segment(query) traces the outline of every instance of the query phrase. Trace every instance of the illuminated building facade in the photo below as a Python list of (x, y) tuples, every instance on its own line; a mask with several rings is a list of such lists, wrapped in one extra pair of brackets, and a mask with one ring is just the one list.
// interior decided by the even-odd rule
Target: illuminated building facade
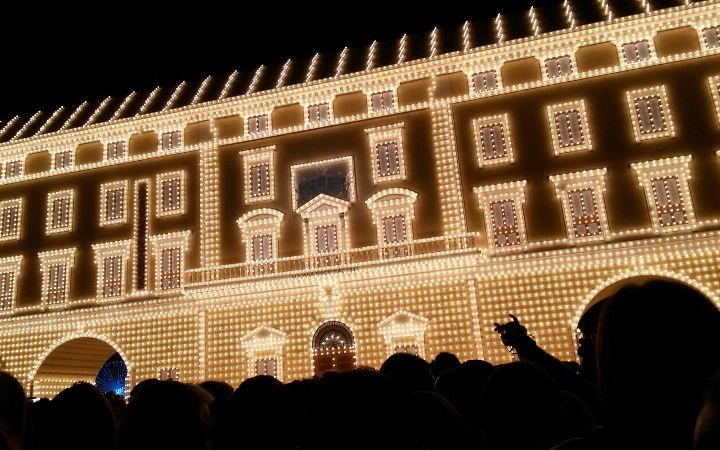
[(566, 1), (559, 12), (564, 25), (550, 29), (551, 19), (532, 9), (525, 17), (529, 36), (521, 37), (499, 16), (487, 26), (465, 23), (459, 33), (433, 31), (422, 47), (403, 36), (390, 59), (378, 44), (329, 56), (316, 55), (306, 64), (290, 61), (275, 71), (264, 66), (249, 74), (135, 95), (2, 124), (0, 137), (0, 365), (18, 377), (36, 396), (51, 395), (77, 379), (93, 379), (104, 361), (117, 351), (128, 367), (128, 386), (150, 377), (178, 377), (181, 381), (224, 380), (235, 385), (254, 374), (273, 374), (284, 382), (357, 365), (378, 367), (392, 352), (412, 352), (429, 359), (441, 350), (498, 363), (511, 358), (492, 329), (510, 311), (522, 319), (542, 347), (563, 359), (575, 359), (575, 328), (584, 311), (611, 290), (638, 277), (662, 275), (691, 284), (717, 303), (720, 292), (720, 165), (720, 4), (701, 1), (654, 11), (645, 1), (623, 18), (599, 0), (595, 17), (580, 17)]

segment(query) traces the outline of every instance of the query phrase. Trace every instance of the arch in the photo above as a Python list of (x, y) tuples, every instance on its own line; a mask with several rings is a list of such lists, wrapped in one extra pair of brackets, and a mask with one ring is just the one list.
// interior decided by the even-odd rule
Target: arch
[(712, 290), (698, 282), (682, 274), (669, 271), (636, 270), (623, 272), (616, 275), (605, 280), (599, 284), (583, 299), (575, 310), (570, 323), (571, 330), (576, 330), (583, 314), (599, 301), (611, 295), (625, 285), (641, 282), (649, 279), (655, 277), (663, 278), (683, 283), (697, 290), (702, 293), (711, 300), (716, 307), (720, 310), (720, 299)]
[(395, 201), (396, 203), (403, 202), (410, 204), (414, 203), (418, 195), (417, 192), (403, 188), (391, 188), (389, 189), (382, 190), (376, 193), (366, 200), (368, 207), (372, 209), (376, 203), (382, 203), (390, 201)]
[(37, 380), (42, 379), (49, 380), (66, 379), (86, 380), (90, 379), (94, 380), (97, 373), (110, 356), (116, 353), (120, 355), (128, 370), (128, 375), (126, 379), (126, 389), (129, 388), (131, 378), (132, 366), (124, 352), (116, 343), (104, 336), (89, 332), (78, 332), (63, 337), (52, 344), (38, 357), (27, 375), (27, 382), (32, 394)]
[(355, 344), (353, 333), (349, 327), (343, 323), (338, 321), (328, 321), (321, 325), (314, 333), (312, 343), (313, 350), (326, 349), (354, 348)]
[(315, 332), (312, 339), (313, 359), (313, 370), (315, 375), (318, 376), (330, 371), (346, 371), (354, 369), (356, 364), (355, 340), (352, 332), (348, 326), (341, 322), (337, 321), (328, 321), (321, 325)]

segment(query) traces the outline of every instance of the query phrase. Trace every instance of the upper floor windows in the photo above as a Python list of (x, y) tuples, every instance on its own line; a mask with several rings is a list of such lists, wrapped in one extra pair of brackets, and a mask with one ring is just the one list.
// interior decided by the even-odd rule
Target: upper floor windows
[(626, 43), (622, 44), (622, 54), (623, 58), (626, 63), (633, 63), (647, 60), (652, 57), (652, 53), (650, 45), (646, 39), (634, 42)]
[(377, 192), (365, 202), (371, 210), (373, 221), (376, 227), (377, 239), (382, 248), (382, 257), (390, 257), (405, 256), (411, 253), (410, 246), (400, 244), (413, 240), (412, 222), (414, 218), (414, 206), (418, 193), (406, 189), (398, 188), (392, 188)]
[(674, 125), (668, 103), (666, 91), (664, 85), (651, 88), (630, 91), (626, 94), (628, 105), (631, 111), (634, 135), (637, 142), (648, 139), (663, 137), (670, 137), (675, 135)]
[(250, 117), (247, 120), (247, 126), (248, 134), (253, 134), (262, 133), (268, 131), (269, 127), (269, 122), (267, 114), (263, 114)]
[(22, 160), (13, 160), (5, 163), (5, 167), (4, 174), (5, 178), (12, 178), (21, 176), (23, 173), (23, 164)]
[(310, 105), (307, 109), (307, 118), (309, 123), (316, 122), (322, 122), (330, 120), (330, 103), (320, 103), (318, 104)]
[(709, 27), (702, 30), (704, 40), (706, 48), (710, 49), (711, 48), (716, 48), (720, 47), (720, 26), (716, 26), (712, 27)]
[(371, 110), (374, 112), (386, 111), (395, 107), (395, 99), (394, 94), (392, 90), (386, 90), (388, 91), (377, 92), (370, 94), (370, 100)]
[(316, 253), (321, 253), (338, 252), (338, 238), (337, 225), (335, 224), (319, 226), (314, 228), (315, 237)]
[(609, 236), (608, 224), (602, 195), (605, 191), (605, 179), (606, 169), (599, 169), (582, 172), (551, 176), (550, 180), (554, 184), (557, 197), (561, 201), (566, 222), (569, 242), (595, 240)]
[(74, 191), (70, 190), (55, 192), (48, 194), (47, 205), (46, 234), (51, 234), (55, 233), (68, 232), (72, 230), (73, 215)]
[(488, 165), (513, 162), (514, 158), (510, 136), (510, 131), (508, 117), (507, 113), (501, 115), (477, 118), (473, 120), (473, 127), (475, 139), (477, 157), (479, 168)]
[(20, 239), (21, 219), (23, 202), (22, 198), (0, 201), (0, 241)]
[(72, 149), (66, 151), (58, 152), (54, 154), (53, 167), (56, 170), (64, 169), (67, 168), (72, 167), (73, 161), (72, 155), (73, 155)]
[(129, 263), (133, 241), (131, 240), (102, 243), (93, 245), (93, 249), (98, 273), (97, 280), (97, 296), (103, 298), (116, 298), (125, 295), (127, 282), (127, 268)]
[(42, 303), (46, 305), (53, 305), (67, 302), (70, 283), (70, 276), (74, 263), (76, 248), (67, 248), (67, 249), (47, 251), (38, 254), (40, 261), (42, 276)]
[(182, 289), (184, 285), (185, 259), (189, 243), (190, 232), (186, 231), (153, 236), (152, 241), (155, 260), (155, 289), (158, 291), (169, 291)]
[(632, 164), (631, 166), (636, 172), (641, 185), (645, 192), (650, 212), (653, 228), (663, 232), (667, 230), (691, 228), (695, 226), (695, 217), (692, 205), (688, 183), (690, 176), (689, 164), (692, 157), (688, 155), (655, 161), (650, 161)]
[(7, 310), (14, 308), (17, 295), (17, 281), (20, 273), (23, 255), (15, 256), (0, 258), (0, 311)]
[(161, 150), (166, 151), (180, 148), (182, 145), (182, 136), (180, 131), (171, 131), (169, 132), (165, 132), (161, 134)]
[(550, 123), (553, 146), (555, 155), (570, 152), (584, 150), (588, 150), (592, 147), (584, 101), (578, 101), (548, 106), (548, 118)]
[(117, 181), (119, 182), (106, 183), (101, 185), (100, 196), (100, 225), (102, 226), (120, 223), (125, 223), (127, 219), (127, 207), (126, 203), (128, 181)]
[(570, 56), (565, 55), (565, 56), (550, 58), (545, 60), (545, 69), (546, 77), (549, 79), (570, 75), (573, 71), (573, 67), (572, 60)]
[(522, 208), (525, 198), (524, 193), (525, 181), (518, 181), (502, 184), (478, 187), (474, 188), (480, 207), (484, 212), (488, 247), (491, 252), (511, 251), (519, 248), (523, 249), (527, 248), (524, 220)]
[(277, 245), (279, 240), (281, 223), (284, 215), (278, 210), (264, 208), (248, 212), (238, 219), (237, 223), (241, 231), (242, 237), (246, 250), (245, 255), (246, 261), (260, 262), (276, 259), (278, 254)]
[(472, 82), (472, 88), (475, 93), (479, 93), (497, 89), (499, 86), (497, 73), (495, 70), (485, 71), (486, 72), (473, 73), (471, 78)]
[(179, 215), (184, 214), (185, 204), (185, 175), (184, 171), (176, 171), (157, 175), (156, 184), (156, 215), (159, 217), (173, 215)]
[(245, 203), (274, 200), (274, 146), (270, 146), (243, 152), (242, 154), (245, 184)]
[(370, 143), (373, 180), (376, 183), (402, 179), (406, 179), (404, 158), (403, 139), (403, 123), (399, 123), (381, 127), (368, 129), (364, 130), (368, 135)]
[(106, 149), (106, 160), (111, 161), (109, 160), (123, 159), (127, 156), (127, 143), (124, 141), (115, 141), (107, 144)]

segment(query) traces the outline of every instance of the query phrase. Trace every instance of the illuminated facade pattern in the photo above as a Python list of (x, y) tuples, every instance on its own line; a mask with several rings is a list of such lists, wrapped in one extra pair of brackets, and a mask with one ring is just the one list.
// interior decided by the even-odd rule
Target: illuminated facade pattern
[(0, 241), (10, 240), (14, 240), (20, 237), (22, 211), (23, 199), (13, 199), (0, 202)]
[(499, 87), (497, 73), (495, 70), (485, 71), (486, 72), (474, 73), (471, 77), (473, 90), (477, 93), (479, 93), (496, 89)]
[(288, 381), (358, 366), (379, 367), (390, 354), (403, 351), (429, 359), (442, 350), (499, 363), (511, 360), (492, 327), (513, 311), (545, 349), (562, 359), (575, 358), (575, 329), (586, 308), (620, 284), (650, 276), (666, 276), (694, 286), (719, 305), (720, 212), (712, 179), (720, 177), (720, 160), (714, 140), (719, 130), (717, 51), (718, 3), (694, 3), (617, 18), (609, 6), (603, 23), (585, 24), (577, 14), (574, 26), (544, 34), (542, 15), (528, 22), (529, 36), (512, 40), (504, 16), (493, 22), (492, 43), (466, 27), (457, 40), (437, 30), (428, 36), (427, 56), (414, 57), (415, 47), (397, 45), (397, 59), (382, 67), (389, 54), (374, 43), (356, 68), (353, 51), (340, 51), (334, 68), (316, 64), (294, 79), (296, 70), (268, 70), (153, 90), (143, 98), (130, 96), (101, 114), (87, 102), (58, 115), (50, 125), (4, 121), (0, 135), (0, 358), (34, 395), (52, 395), (77, 380), (92, 380), (94, 375), (54, 366), (67, 347), (87, 354), (118, 353), (128, 367), (127, 388), (144, 379), (158, 376), (192, 382), (214, 379), (236, 384), (261, 372)]

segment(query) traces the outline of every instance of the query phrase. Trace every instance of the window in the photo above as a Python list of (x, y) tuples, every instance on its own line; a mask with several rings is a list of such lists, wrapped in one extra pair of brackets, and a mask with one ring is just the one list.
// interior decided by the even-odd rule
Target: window
[(266, 375), (274, 377), (277, 377), (277, 358), (264, 358), (262, 359), (256, 359), (255, 375)]
[(477, 159), (479, 167), (495, 164), (506, 163), (511, 163), (514, 159), (509, 131), (509, 125), (507, 113), (502, 115), (478, 118), (473, 120), (473, 126), (475, 138)]
[(394, 352), (395, 353), (404, 353), (411, 354), (417, 356), (419, 355), (419, 350), (417, 345), (411, 344), (408, 344), (404, 345), (399, 345), (395, 347)]
[(274, 146), (269, 146), (241, 153), (243, 161), (245, 182), (245, 203), (274, 200)]
[(15, 277), (13, 272), (0, 272), (0, 310), (7, 310), (12, 308), (13, 306), (15, 295)]
[(184, 214), (185, 202), (185, 194), (184, 189), (185, 175), (184, 171), (177, 171), (157, 175), (156, 185), (156, 214), (158, 217)]
[(121, 181), (101, 185), (101, 202), (100, 206), (101, 210), (100, 225), (102, 226), (126, 222), (127, 213), (126, 203), (127, 181)]
[(270, 166), (268, 162), (263, 164), (255, 164), (250, 167), (250, 197), (261, 197), (269, 195), (270, 191)]
[(126, 291), (126, 268), (129, 261), (134, 241), (130, 239), (121, 241), (107, 242), (92, 245), (93, 249), (98, 273), (97, 284), (97, 295), (102, 298), (114, 298), (123, 296)]
[(498, 88), (498, 81), (497, 74), (496, 70), (486, 71), (487, 72), (474, 73), (472, 76), (472, 80), (473, 88), (474, 92), (479, 93), (496, 89)]
[(414, 217), (414, 207), (417, 196), (416, 192), (400, 188), (392, 188), (377, 192), (365, 202), (372, 212), (373, 221), (377, 230), (377, 240), (381, 247), (381, 257), (389, 257), (408, 256), (412, 251), (412, 244), (394, 245), (387, 245), (412, 241), (413, 237), (412, 224)]
[(668, 105), (666, 92), (664, 86), (654, 87), (654, 88), (632, 91), (627, 93), (628, 104), (633, 114), (633, 128), (636, 141), (662, 137), (673, 137), (675, 133), (671, 115)]
[(574, 102), (548, 106), (548, 118), (550, 122), (552, 139), (555, 155), (575, 151), (591, 149), (591, 142), (586, 113), (583, 100)]
[(308, 122), (317, 122), (326, 121), (330, 119), (330, 107), (329, 103), (320, 103), (308, 107)]
[(22, 175), (23, 163), (19, 159), (14, 161), (10, 161), (6, 163), (5, 168), (5, 178), (9, 178), (18, 177)]
[(499, 247), (518, 245), (520, 242), (518, 237), (519, 233), (514, 202), (513, 200), (504, 200), (504, 201), (491, 202), (490, 206), (492, 211), (492, 226), (495, 245)]
[(17, 280), (19, 276), (23, 256), (13, 256), (0, 259), (0, 311), (13, 309), (15, 305)]
[(524, 249), (526, 245), (525, 227), (522, 211), (522, 205), (525, 199), (524, 194), (525, 180), (501, 184), (474, 188), (476, 193), (480, 207), (484, 210), (488, 247), (491, 252), (511, 251), (520, 247)]
[(391, 125), (375, 128), (365, 130), (369, 137), (371, 152), (371, 161), (373, 168), (373, 181), (376, 183), (388, 181), (406, 179), (404, 160), (403, 137), (403, 123), (399, 123)]
[(688, 221), (682, 196), (679, 187), (678, 178), (674, 176), (667, 176), (652, 179), (652, 183), (654, 198), (658, 215), (660, 226), (680, 225), (684, 224)]
[(54, 264), (49, 267), (48, 292), (47, 303), (52, 304), (66, 302), (67, 266), (68, 265), (62, 263), (60, 264)]
[(159, 374), (159, 379), (166, 381), (180, 381), (179, 372), (179, 368), (166, 368), (160, 369)]
[(253, 261), (258, 261), (269, 260), (273, 258), (272, 245), (273, 238), (271, 234), (265, 234), (263, 235), (253, 236), (252, 241), (252, 257)]
[(646, 40), (642, 40), (636, 42), (626, 43), (622, 45), (622, 52), (625, 63), (634, 63), (650, 59), (652, 55), (649, 42)]
[(55, 153), (54, 158), (54, 164), (53, 166), (55, 170), (57, 170), (72, 167), (72, 149), (67, 151), (59, 152)]
[(46, 234), (50, 234), (54, 233), (67, 232), (72, 230), (73, 198), (73, 190), (67, 190), (48, 194), (47, 205)]
[(22, 211), (22, 199), (14, 199), (0, 202), (0, 241), (19, 239), (20, 235), (20, 219)]
[(106, 160), (122, 159), (126, 157), (126, 141), (119, 141), (117, 142), (107, 143), (106, 156)]
[(390, 244), (390, 243), (403, 242), (407, 240), (405, 220), (405, 215), (400, 215), (396, 216), (383, 218), (384, 242)]
[(165, 291), (182, 289), (184, 282), (185, 260), (185, 255), (188, 249), (188, 243), (190, 235), (190, 231), (184, 231), (152, 236), (152, 242), (155, 261), (155, 289)]
[(706, 48), (710, 49), (711, 48), (715, 48), (720, 47), (720, 27), (717, 26), (713, 27), (705, 28), (702, 32)]
[(594, 170), (550, 176), (550, 181), (554, 184), (557, 198), (561, 201), (563, 209), (569, 241), (573, 243), (580, 241), (594, 241), (609, 236), (608, 225), (603, 200), (603, 194), (605, 190), (605, 176), (607, 171), (603, 168)]
[(654, 161), (649, 161), (631, 164), (632, 168), (636, 171), (639, 181), (645, 192), (650, 212), (653, 228), (660, 232), (670, 232), (677, 229), (685, 230), (695, 226), (695, 217), (688, 184), (691, 177), (689, 166), (692, 157), (688, 155)]
[(317, 253), (329, 253), (338, 251), (337, 234), (337, 227), (334, 225), (327, 225), (319, 227), (315, 228), (316, 242), (316, 249)]
[(161, 276), (161, 289), (176, 289), (180, 287), (181, 267), (180, 258), (181, 260), (181, 248), (174, 248), (162, 249)]
[(564, 56), (546, 59), (545, 62), (546, 75), (548, 79), (569, 75), (573, 73), (573, 68), (572, 61), (570, 56)]
[(253, 116), (247, 119), (248, 134), (262, 133), (268, 131), (268, 116), (265, 114), (261, 115)]
[(248, 212), (238, 219), (237, 223), (241, 231), (242, 239), (246, 249), (245, 258), (246, 261), (267, 261), (277, 258), (277, 251), (276, 244), (279, 239), (281, 222), (284, 215), (278, 210), (264, 208)]
[(282, 381), (283, 377), (283, 351), (287, 338), (287, 333), (261, 325), (241, 338), (240, 341), (242, 347), (246, 354), (246, 372), (248, 376), (263, 375), (270, 375)]
[(389, 356), (395, 353), (408, 353), (425, 358), (424, 337), (429, 320), (423, 317), (408, 312), (403, 310), (399, 310), (378, 323), (378, 332), (384, 338), (386, 351)]
[(182, 144), (181, 139), (181, 131), (172, 131), (163, 133), (162, 132), (161, 139), (161, 149), (165, 151), (166, 150), (170, 150), (180, 148)]
[(104, 258), (103, 265), (103, 276), (102, 297), (114, 297), (122, 295), (122, 269), (123, 271), (122, 257), (118, 255), (119, 256), (111, 256)]
[(602, 230), (599, 222), (599, 217), (595, 203), (595, 197), (592, 188), (568, 191), (569, 202), (571, 207), (573, 222), (573, 227), (576, 237), (594, 236), (601, 234)]
[(66, 303), (68, 299), (68, 293), (70, 281), (70, 272), (73, 268), (76, 248), (66, 248), (68, 249), (55, 250), (44, 252), (38, 254), (40, 261), (42, 276), (42, 302), (46, 305), (53, 305)]
[(387, 91), (379, 92), (370, 94), (370, 98), (371, 108), (373, 112), (378, 112), (391, 109), (395, 107), (394, 100), (394, 96), (393, 91), (389, 90)]
[[(342, 201), (352, 202), (356, 201), (356, 192), (354, 174), (354, 163), (352, 155), (330, 159), (305, 163), (291, 166), (292, 204), (294, 210), (298, 210), (304, 205), (321, 195), (338, 199)], [(370, 146), (370, 167), (374, 167), (374, 153)], [(372, 170), (374, 181), (377, 182), (376, 170)], [(373, 140), (372, 134), (370, 141), (372, 146)], [(401, 152), (401, 146), (397, 151)]]

